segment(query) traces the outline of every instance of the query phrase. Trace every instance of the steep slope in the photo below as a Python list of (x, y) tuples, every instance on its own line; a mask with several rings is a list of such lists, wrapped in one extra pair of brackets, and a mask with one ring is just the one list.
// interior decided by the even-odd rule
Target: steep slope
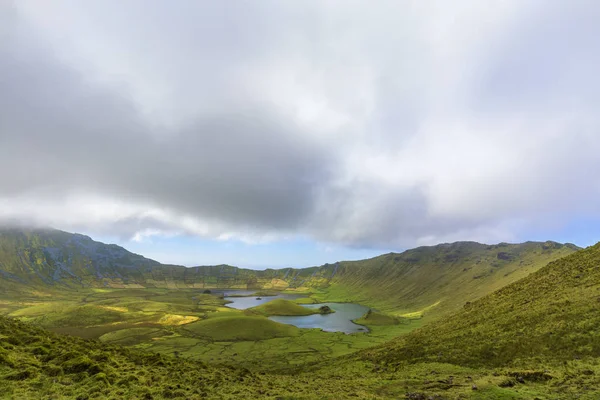
[(499, 366), (529, 362), (536, 364), (600, 357), (600, 243), (551, 263), (525, 278), (474, 302), (465, 304), (461, 311), (447, 316), (367, 354), (366, 358), (387, 363), (409, 363), (427, 361), (444, 362), (468, 366)]
[[(137, 288), (146, 287), (171, 288), (231, 288), (235, 287), (250, 288), (258, 288), (271, 287), (284, 277), (291, 276), (288, 271), (278, 271), (272, 270), (258, 271), (242, 269), (226, 265), (187, 268), (182, 266), (164, 265), (128, 251), (117, 245), (109, 245), (95, 241), (86, 236), (48, 229), (25, 230), (11, 229), (0, 230), (0, 286), (6, 289), (27, 288), (68, 287), (72, 288), (91, 287)], [(314, 269), (294, 270), (294, 276), (298, 274), (309, 276)]]
[(335, 276), (331, 280), (326, 294), (320, 297), (324, 300), (349, 300), (369, 304), (383, 311), (417, 317), (423, 314), (435, 315), (458, 309), (467, 301), (471, 301), (518, 280), (537, 270), (550, 262), (573, 253), (580, 248), (570, 244), (565, 245), (554, 242), (528, 242), (521, 244), (506, 244), (488, 245), (471, 242), (456, 242), (458, 243), (416, 248), (399, 254), (391, 253), (367, 260), (351, 262), (341, 262), (336, 265)]

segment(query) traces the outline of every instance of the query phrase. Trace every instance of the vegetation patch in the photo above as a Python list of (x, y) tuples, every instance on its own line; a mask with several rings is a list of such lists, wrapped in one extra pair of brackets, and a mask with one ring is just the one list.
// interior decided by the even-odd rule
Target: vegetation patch
[(292, 300), (297, 304), (317, 304), (318, 302), (317, 300), (309, 297), (305, 297), (301, 298), (299, 298)]
[(170, 314), (166, 314), (158, 320), (158, 323), (162, 325), (172, 326), (176, 326), (188, 324), (199, 320), (199, 317), (195, 316), (190, 316)]
[(374, 326), (383, 326), (405, 324), (410, 324), (410, 320), (407, 318), (397, 317), (373, 311), (370, 309), (361, 317), (353, 321), (354, 322), (361, 325)]
[(280, 292), (279, 291), (271, 290), (262, 290), (256, 292), (249, 296), (254, 297), (271, 297), (279, 295)]
[(100, 340), (104, 342), (118, 343), (122, 345), (129, 345), (139, 343), (148, 340), (150, 340), (170, 334), (170, 332), (161, 329), (153, 328), (129, 328), (127, 329), (123, 329), (116, 331), (110, 332), (100, 336)]
[(215, 341), (251, 341), (262, 340), (280, 337), (289, 337), (296, 336), (300, 333), (299, 329), (291, 325), (281, 324), (270, 320), (261, 316), (252, 316), (236, 315), (209, 319), (196, 322), (186, 325), (184, 329), (189, 332), (198, 337), (205, 338)]

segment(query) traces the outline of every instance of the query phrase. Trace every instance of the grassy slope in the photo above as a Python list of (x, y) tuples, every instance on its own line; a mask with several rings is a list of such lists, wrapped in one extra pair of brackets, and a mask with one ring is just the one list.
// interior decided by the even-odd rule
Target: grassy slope
[(551, 362), (560, 363), (576, 359), (596, 359), (600, 354), (600, 243), (552, 263), (529, 276), (475, 302), (464, 305), (461, 311), (443, 318), (369, 353), (370, 358), (386, 362), (399, 363), (422, 361), (439, 361), (468, 366), (494, 366), (517, 364)]
[(385, 326), (403, 324), (410, 324), (410, 320), (406, 318), (402, 318), (396, 317), (378, 312), (374, 312), (370, 310), (364, 315), (358, 319), (354, 320), (355, 323), (363, 325), (372, 326)]
[(95, 241), (86, 236), (49, 229), (26, 230), (20, 229), (0, 229), (0, 289), (20, 294), (51, 288), (72, 289), (87, 287), (137, 288), (141, 287), (178, 289), (185, 288), (242, 288), (269, 289), (286, 288), (290, 281), (308, 279), (316, 268), (275, 270), (269, 269), (262, 271), (248, 270), (226, 265), (202, 266), (189, 268), (173, 265), (165, 265), (130, 252), (116, 245), (109, 245)]
[(572, 245), (562, 245), (554, 242), (513, 244), (485, 245), (472, 242), (459, 242), (429, 247), (422, 247), (399, 254), (393, 253), (367, 260), (341, 263), (329, 287), (315, 297), (321, 300), (332, 301), (354, 301), (375, 307), (382, 311), (400, 315), (418, 317), (422, 315), (438, 316), (460, 308), (465, 302), (474, 300), (528, 275), (537, 270), (549, 262), (573, 253), (577, 248)]
[(256, 380), (243, 370), (233, 370), (221, 367), (210, 367), (197, 362), (192, 363), (185, 360), (176, 360), (156, 354), (144, 353), (67, 336), (59, 336), (24, 323), (0, 317), (0, 389), (7, 398), (36, 399), (43, 395), (49, 398), (170, 398), (174, 397), (203, 398), (204, 394), (212, 392), (214, 398), (220, 392), (224, 397), (237, 391), (247, 392), (243, 387)]

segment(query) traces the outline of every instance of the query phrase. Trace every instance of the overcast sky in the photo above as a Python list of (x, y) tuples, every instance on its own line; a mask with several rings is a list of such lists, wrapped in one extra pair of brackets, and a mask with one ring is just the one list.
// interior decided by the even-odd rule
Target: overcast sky
[(191, 265), (225, 262), (252, 267), (320, 264), (346, 258), (360, 258), (421, 245), (461, 240), (492, 242), (554, 239), (588, 245), (600, 240), (600, 7), (598, 0), (341, 1), (161, 1), (135, 0), (61, 1), (0, 0), (0, 223), (50, 226), (116, 242), (160, 261)]

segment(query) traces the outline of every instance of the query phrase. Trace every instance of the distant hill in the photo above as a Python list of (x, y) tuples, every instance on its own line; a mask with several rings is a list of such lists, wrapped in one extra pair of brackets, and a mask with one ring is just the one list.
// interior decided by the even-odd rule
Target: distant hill
[(422, 247), (406, 251), (400, 254), (392, 253), (366, 260), (340, 263), (320, 270), (321, 275), (330, 271), (333, 276), (328, 283), (328, 294), (323, 298), (337, 301), (346, 299), (373, 305), (383, 311), (400, 313), (412, 313), (418, 317), (420, 313), (439, 314), (461, 307), (465, 301), (471, 301), (499, 289), (528, 275), (550, 262), (578, 251), (578, 247), (572, 244), (564, 244), (548, 241), (517, 244), (500, 243), (495, 245), (488, 245), (472, 242), (460, 242)]
[(506, 244), (488, 245), (471, 242), (461, 242), (418, 248), (399, 253), (392, 253), (366, 260), (328, 264), (318, 267), (298, 269), (286, 268), (277, 270), (271, 269), (260, 271), (239, 268), (227, 265), (188, 267), (163, 264), (128, 251), (120, 246), (101, 243), (83, 235), (48, 229), (25, 230), (19, 229), (0, 229), (0, 286), (5, 292), (56, 289), (79, 289), (89, 287), (135, 288), (224, 288), (277, 289), (294, 288), (313, 291), (320, 300), (359, 302), (376, 307), (382, 311), (410, 317), (419, 317), (424, 313), (432, 315), (440, 314), (459, 308), (464, 302), (476, 299), (530, 274), (549, 262), (578, 251), (575, 245), (550, 242), (529, 242), (521, 244)]
[(523, 279), (471, 303), (465, 303), (459, 312), (450, 314), (415, 331), (366, 354), (366, 358), (388, 364), (402, 364), (420, 362), (445, 362), (463, 366), (494, 367), (529, 362), (537, 368), (547, 362), (563, 362), (600, 357), (600, 248), (600, 243), (551, 263)]
[[(206, 266), (189, 268), (175, 265), (166, 265), (130, 252), (119, 246), (95, 241), (87, 236), (49, 229), (24, 230), (12, 229), (0, 230), (0, 287), (11, 288), (46, 288), (50, 287), (63, 288), (101, 287), (132, 288), (152, 287), (165, 288), (261, 288), (273, 286), (273, 280), (290, 274), (285, 271), (266, 270), (260, 271), (242, 269), (227, 265)], [(312, 273), (312, 269), (301, 270), (307, 277)], [(299, 273), (296, 269), (294, 276)]]

